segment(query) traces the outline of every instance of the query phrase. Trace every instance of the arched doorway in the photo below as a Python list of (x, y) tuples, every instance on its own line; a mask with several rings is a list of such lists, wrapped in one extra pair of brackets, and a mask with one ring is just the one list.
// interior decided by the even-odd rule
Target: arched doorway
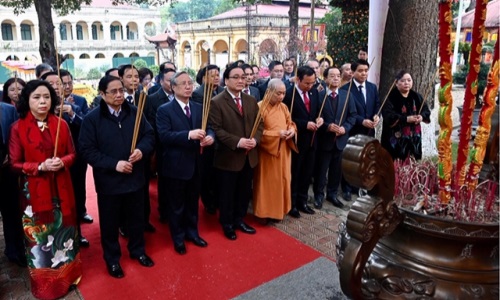
[(226, 66), (229, 62), (228, 44), (223, 40), (218, 40), (214, 43), (213, 50), (215, 60), (215, 64), (221, 67)]

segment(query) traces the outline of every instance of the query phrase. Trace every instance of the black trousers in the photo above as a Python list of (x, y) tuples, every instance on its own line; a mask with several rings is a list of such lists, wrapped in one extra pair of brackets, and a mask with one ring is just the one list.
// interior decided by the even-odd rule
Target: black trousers
[(198, 228), (198, 206), (200, 186), (200, 175), (196, 174), (189, 180), (183, 180), (172, 178), (167, 178), (166, 185), (166, 191), (169, 215), (169, 227), (174, 244), (179, 244), (183, 242), (185, 238), (191, 238), (191, 239), (199, 237)]
[(323, 199), (324, 197), (325, 185), (327, 189), (327, 194), (326, 192), (327, 199), (333, 199), (337, 197), (337, 192), (341, 181), (342, 175), (341, 171), (342, 151), (335, 148), (331, 151), (318, 150), (316, 162), (316, 173), (314, 177), (313, 191), (315, 199)]
[(0, 167), (0, 190), (2, 194), (0, 202), (0, 212), (2, 216), (3, 228), (5, 243), (5, 249), (4, 254), (10, 259), (14, 260), (18, 258), (24, 260), (25, 255), (24, 238), (24, 233), (22, 225), (22, 213), (20, 208), (19, 195), (19, 185), (18, 180), (19, 176), (12, 172), (7, 166)]
[(86, 206), (86, 180), (87, 164), (81, 157), (77, 155), (77, 157), (74, 163), (70, 169), (70, 173), (74, 191), (75, 201), (77, 214), (78, 220), (85, 215), (87, 211)]
[(242, 170), (236, 172), (219, 169), (217, 169), (219, 202), (219, 207), (220, 211), (219, 220), (222, 226), (230, 226), (241, 223), (246, 215), (251, 196), (251, 192), (253, 175), (253, 169), (251, 168), (247, 158), (247, 160)]
[(101, 243), (104, 254), (104, 260), (109, 264), (114, 264), (118, 263), (121, 256), (121, 251), (118, 239), (118, 229), (120, 221), (120, 216), (121, 212), (125, 213), (126, 224), (125, 225), (129, 236), (127, 248), (131, 257), (137, 257), (145, 254), (144, 227), (144, 192), (142, 188), (134, 192), (114, 195), (97, 194), (98, 203), (101, 239)]
[(201, 192), (201, 199), (203, 204), (205, 208), (215, 209), (218, 208), (217, 198), (218, 200), (217, 188), (218, 186), (216, 180), (216, 170), (213, 165), (214, 153), (214, 147), (206, 147), (203, 149), (203, 153), (201, 157), (202, 166), (201, 173), (202, 171)]
[(292, 196), (292, 208), (296, 208), (303, 205), (307, 204), (308, 196), (308, 192), (311, 181), (313, 174), (315, 165), (315, 154), (316, 150), (313, 148), (309, 148), (302, 150), (301, 148), (298, 153), (292, 152), (292, 164), (291, 168), (292, 172), (291, 188)]

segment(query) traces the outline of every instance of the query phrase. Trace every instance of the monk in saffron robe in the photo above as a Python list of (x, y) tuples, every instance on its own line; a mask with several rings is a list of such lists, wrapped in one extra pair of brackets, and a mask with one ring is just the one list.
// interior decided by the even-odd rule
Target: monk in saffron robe
[(284, 83), (279, 79), (272, 79), (269, 83), (268, 88), (272, 94), (268, 106), (263, 100), (258, 104), (262, 107), (264, 104), (264, 109), (261, 113), (263, 117), (264, 129), (261, 141), (259, 144), (259, 163), (256, 168), (254, 174), (254, 188), (253, 207), (254, 213), (257, 217), (278, 220), (282, 220), (291, 208), (291, 150), (298, 151), (294, 142), (294, 137), (297, 129), (295, 123), (293, 123), (288, 109), (286, 105), (282, 103), (286, 90)]

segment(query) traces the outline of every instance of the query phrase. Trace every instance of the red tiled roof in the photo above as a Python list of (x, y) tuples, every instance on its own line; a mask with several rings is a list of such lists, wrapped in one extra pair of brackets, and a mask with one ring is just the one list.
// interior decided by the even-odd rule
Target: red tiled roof
[[(265, 15), (270, 16), (288, 16), (289, 6), (285, 5), (259, 4), (255, 6), (251, 6), (251, 14), (254, 16), (261, 16)], [(212, 17), (208, 19), (222, 19), (234, 17), (241, 17), (246, 16), (246, 6), (241, 6), (234, 9)], [(303, 18), (306, 17), (310, 17), (311, 10), (310, 7), (299, 7), (299, 17)], [(323, 8), (315, 8), (315, 19), (321, 18), (325, 15), (328, 10)]]
[[(485, 23), (485, 28), (491, 28), (500, 27), (500, 0), (495, 0), (487, 3), (487, 13)], [(472, 28), (473, 26), (475, 9), (468, 12), (462, 15), (462, 19), (461, 28)], [(455, 18), (455, 24), (458, 18)]]

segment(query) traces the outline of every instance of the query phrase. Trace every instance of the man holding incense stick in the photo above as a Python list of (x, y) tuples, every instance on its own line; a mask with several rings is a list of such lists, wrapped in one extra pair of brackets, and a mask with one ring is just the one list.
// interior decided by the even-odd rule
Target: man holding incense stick
[(325, 185), (327, 191), (325, 199), (340, 209), (344, 207), (343, 203), (337, 198), (337, 193), (341, 178), (341, 169), (342, 153), (347, 143), (349, 132), (356, 122), (356, 110), (352, 94), (347, 91), (339, 89), (341, 80), (340, 69), (331, 67), (324, 71), (323, 77), (327, 87), (325, 91), (320, 94), (320, 99), (325, 100), (323, 113), (325, 124), (319, 131), (318, 142), (318, 147), (313, 188), (314, 194), (314, 208), (321, 209), (323, 205)]
[(197, 247), (205, 247), (209, 244), (200, 237), (198, 230), (198, 201), (200, 193), (201, 173), (200, 147), (208, 147), (214, 143), (214, 134), (212, 130), (203, 131), (202, 119), (208, 117), (203, 114), (202, 105), (190, 100), (193, 92), (193, 81), (186, 72), (178, 72), (171, 78), (171, 86), (175, 94), (176, 99), (159, 107), (156, 121), (163, 159), (159, 170), (166, 177), (165, 184), (165, 197), (167, 198), (169, 227), (175, 251), (181, 255), (186, 253), (185, 240), (192, 241)]
[(209, 121), (216, 135), (217, 144), (215, 148), (214, 165), (218, 172), (217, 174), (220, 211), (219, 219), (225, 236), (234, 241), (237, 237), (235, 230), (237, 229), (247, 234), (255, 234), (256, 230), (244, 222), (251, 196), (251, 191), (253, 171), (258, 162), (258, 153), (256, 147), (261, 138), (263, 127), (262, 121), (257, 127), (255, 135), (251, 136), (258, 115), (259, 107), (254, 98), (242, 92), (245, 85), (246, 76), (242, 68), (237, 66), (229, 66), (223, 74), (226, 86), (226, 90), (217, 96), (213, 98), (210, 110)]
[[(127, 221), (129, 238), (127, 247), (131, 258), (137, 260), (142, 266), (149, 267), (154, 265), (153, 261), (146, 255), (144, 237), (144, 202), (145, 170), (146, 166), (144, 158), (153, 151), (154, 143), (154, 133), (149, 123), (143, 117), (136, 126), (138, 110), (135, 106), (125, 101), (124, 96), (125, 91), (122, 83), (118, 77), (106, 76), (99, 81), (99, 92), (102, 97), (99, 107), (93, 110), (84, 118), (81, 128), (79, 139), (80, 150), (83, 157), (92, 167), (97, 196), (102, 247), (105, 261), (110, 275), (116, 278), (122, 278), (124, 274), (119, 262), (121, 255), (120, 245), (118, 239), (118, 231), (120, 216), (123, 210)], [(138, 142), (131, 154), (131, 147), (133, 139)]]

